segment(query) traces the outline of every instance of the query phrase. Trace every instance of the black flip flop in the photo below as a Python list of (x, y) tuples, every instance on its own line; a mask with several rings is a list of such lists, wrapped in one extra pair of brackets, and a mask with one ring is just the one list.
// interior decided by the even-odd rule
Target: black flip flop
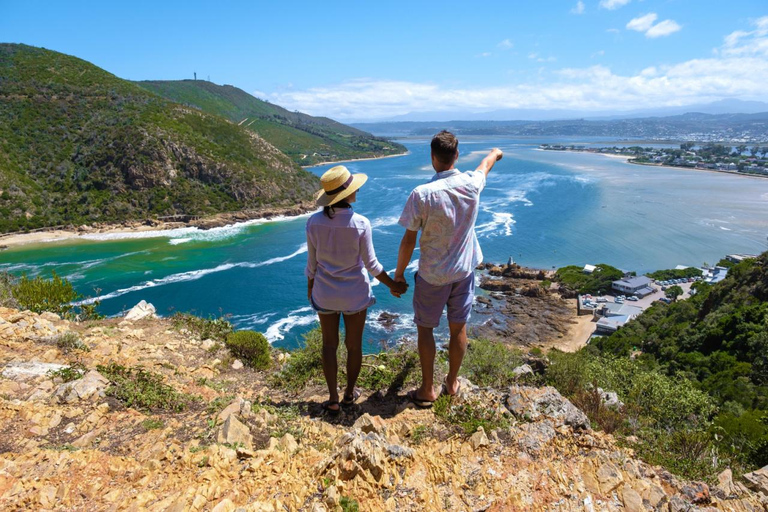
[(407, 393), (407, 397), (417, 408), (424, 409), (428, 409), (433, 406), (434, 400), (427, 400), (419, 398), (416, 396), (417, 390), (412, 390)]
[[(321, 404), (322, 410), (332, 415), (338, 415), (341, 411), (339, 401), (331, 400), (327, 400)], [(339, 406), (339, 408), (334, 409), (330, 407), (334, 405)]]
[(359, 389), (355, 388), (351, 396), (344, 394), (342, 401), (340, 403), (341, 406), (344, 407), (353, 405), (361, 395), (361, 391)]

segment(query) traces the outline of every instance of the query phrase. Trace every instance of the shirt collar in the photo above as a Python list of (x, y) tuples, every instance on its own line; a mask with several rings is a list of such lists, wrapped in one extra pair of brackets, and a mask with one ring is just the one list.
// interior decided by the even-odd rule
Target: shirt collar
[(431, 181), (436, 181), (442, 179), (448, 178), (455, 175), (460, 174), (460, 170), (454, 168), (445, 171), (437, 172), (433, 177)]

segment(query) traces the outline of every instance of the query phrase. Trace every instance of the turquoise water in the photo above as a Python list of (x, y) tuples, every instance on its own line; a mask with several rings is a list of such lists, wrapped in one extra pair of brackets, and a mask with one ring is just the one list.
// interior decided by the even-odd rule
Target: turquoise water
[[(609, 263), (626, 270), (642, 272), (684, 264), (714, 263), (727, 253), (765, 251), (768, 232), (768, 180), (714, 173), (638, 166), (600, 155), (538, 151), (541, 142), (583, 142), (579, 140), (462, 138), (459, 169), (473, 169), (492, 146), (502, 147), (506, 155), (493, 170), (483, 195), (477, 230), (486, 261), (505, 263), (510, 256), (523, 265), (544, 268), (569, 264)], [(306, 280), (303, 274), (306, 257), (304, 228), (306, 217), (265, 222), (261, 221), (205, 231), (190, 229), (116, 236), (97, 235), (88, 239), (24, 246), (0, 252), (0, 269), (47, 275), (53, 270), (71, 279), (80, 293), (101, 299), (101, 311), (111, 316), (129, 308), (143, 299), (155, 304), (161, 316), (182, 310), (204, 315), (230, 314), (237, 327), (264, 331), (275, 346), (295, 347), (316, 318), (306, 302)], [(396, 223), (410, 189), (430, 178), (428, 140), (404, 140), (411, 153), (402, 157), (346, 163), (351, 172), (364, 172), (371, 178), (359, 193), (355, 210), (371, 219), (377, 255), (388, 271), (395, 268), (397, 247), (403, 230)], [(378, 302), (369, 313), (365, 350), (373, 351), (383, 344), (414, 332), (410, 314), (410, 297), (395, 300), (382, 285), (374, 288)], [(375, 320), (383, 310), (401, 314), (394, 331), (387, 331)], [(319, 175), (331, 165), (311, 169)]]

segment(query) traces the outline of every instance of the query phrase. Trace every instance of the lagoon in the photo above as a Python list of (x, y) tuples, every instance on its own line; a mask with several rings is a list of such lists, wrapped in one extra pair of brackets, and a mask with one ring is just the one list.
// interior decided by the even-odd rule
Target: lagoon
[[(539, 151), (539, 143), (589, 143), (594, 139), (547, 138), (525, 139), (466, 137), (461, 139), (459, 169), (472, 170), (491, 147), (500, 147), (506, 153), (489, 177), (476, 227), (486, 262), (506, 262), (510, 256), (521, 265), (549, 268), (571, 264), (606, 263), (639, 273), (686, 264), (714, 263), (728, 253), (757, 253), (768, 249), (768, 180), (693, 170), (639, 166), (599, 154)], [(0, 252), (0, 270), (47, 275), (54, 271), (72, 280), (80, 293), (100, 299), (102, 313), (115, 315), (144, 299), (154, 304), (161, 315), (187, 310), (202, 315), (229, 314), (237, 328), (263, 331), (275, 346), (296, 347), (316, 318), (306, 301), (306, 280), (303, 274), (306, 257), (304, 228), (306, 217), (258, 221), (205, 231), (189, 228), (168, 231), (88, 236), (61, 242), (21, 246)], [(411, 151), (403, 157), (345, 163), (352, 172), (364, 172), (371, 178), (359, 193), (355, 210), (371, 219), (377, 256), (388, 271), (395, 268), (397, 247), (403, 230), (396, 223), (410, 189), (431, 178), (428, 139), (399, 140)], [(391, 297), (385, 287), (376, 286), (377, 303), (370, 312), (365, 338), (367, 352), (415, 331), (411, 320), (410, 295), (400, 300)], [(383, 310), (401, 314), (391, 332), (375, 320)], [(318, 176), (332, 165), (311, 168)]]

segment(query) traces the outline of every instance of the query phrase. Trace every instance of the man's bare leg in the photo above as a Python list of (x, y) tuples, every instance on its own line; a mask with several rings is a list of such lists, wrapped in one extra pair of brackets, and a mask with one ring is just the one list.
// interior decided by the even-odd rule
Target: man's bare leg
[(458, 383), (457, 379), (460, 368), (468, 346), (468, 341), (466, 331), (466, 323), (453, 323), (449, 322), (450, 335), (449, 350), (449, 371), (446, 380), (447, 394), (454, 395), (458, 390)]
[(426, 401), (432, 401), (436, 399), (437, 395), (434, 390), (434, 365), (436, 353), (435, 341), (433, 334), (433, 328), (417, 326), (418, 334), (418, 349), (422, 373), (422, 383), (416, 392), (416, 397)]

